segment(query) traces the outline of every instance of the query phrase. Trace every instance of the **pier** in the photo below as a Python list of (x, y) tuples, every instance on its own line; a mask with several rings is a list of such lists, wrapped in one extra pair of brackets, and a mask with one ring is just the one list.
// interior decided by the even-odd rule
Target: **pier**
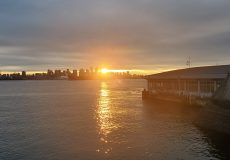
[(143, 91), (142, 95), (143, 99), (150, 98), (154, 98), (164, 100), (168, 100), (178, 102), (185, 102), (189, 104), (193, 104), (204, 105), (211, 100), (227, 102), (230, 101), (230, 75), (229, 77), (230, 69), (230, 65), (222, 65), (220, 66), (209, 66), (190, 68), (175, 70), (146, 76), (146, 78), (148, 85), (147, 91)]

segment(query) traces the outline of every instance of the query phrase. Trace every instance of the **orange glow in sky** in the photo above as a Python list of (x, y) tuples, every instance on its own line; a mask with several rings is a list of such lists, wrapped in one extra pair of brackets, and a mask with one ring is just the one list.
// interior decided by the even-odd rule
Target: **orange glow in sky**
[(102, 74), (110, 73), (121, 72), (126, 72), (130, 70), (123, 70), (119, 69), (121, 70), (117, 69), (119, 70), (113, 69), (102, 68), (101, 71)]

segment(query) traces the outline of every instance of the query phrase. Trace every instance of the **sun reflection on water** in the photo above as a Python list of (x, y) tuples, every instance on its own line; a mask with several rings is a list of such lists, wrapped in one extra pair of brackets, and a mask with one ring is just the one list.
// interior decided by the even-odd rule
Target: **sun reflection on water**
[(100, 149), (95, 150), (98, 152), (101, 152), (107, 154), (112, 151), (112, 149), (109, 144), (109, 143), (113, 142), (109, 139), (109, 134), (110, 134), (117, 128), (117, 124), (114, 121), (112, 105), (111, 98), (111, 93), (109, 89), (108, 90), (108, 85), (106, 82), (102, 82), (99, 96), (98, 101), (98, 105), (96, 109), (96, 117), (98, 129), (98, 131), (100, 143), (101, 144)]

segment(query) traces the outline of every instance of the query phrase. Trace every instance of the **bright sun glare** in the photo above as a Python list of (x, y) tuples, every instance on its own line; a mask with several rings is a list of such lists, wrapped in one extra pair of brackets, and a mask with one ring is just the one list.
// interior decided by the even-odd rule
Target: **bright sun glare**
[(109, 70), (105, 68), (102, 68), (101, 71), (104, 75), (105, 74), (109, 72)]

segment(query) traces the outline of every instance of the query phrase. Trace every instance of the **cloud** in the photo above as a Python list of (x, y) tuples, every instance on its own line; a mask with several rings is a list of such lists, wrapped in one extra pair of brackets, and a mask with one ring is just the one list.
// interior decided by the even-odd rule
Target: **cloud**
[(206, 64), (214, 64), (217, 60), (222, 63), (229, 63), (230, 61), (225, 60), (230, 58), (229, 52), (230, 28), (230, 1), (226, 0), (195, 0), (191, 1), (185, 0), (119, 0), (64, 0), (42, 0), (38, 1), (24, 0), (17, 1), (9, 0), (0, 0), (0, 19), (1, 23), (0, 32), (0, 63), (2, 67), (7, 66), (26, 66), (38, 70), (44, 66), (54, 67), (57, 66), (71, 66), (76, 67), (94, 65), (99, 65), (102, 63), (107, 63), (114, 67), (121, 67), (128, 68), (133, 67), (143, 69), (153, 69), (157, 66), (166, 64), (172, 67), (183, 66), (188, 56), (191, 56), (195, 65)]

